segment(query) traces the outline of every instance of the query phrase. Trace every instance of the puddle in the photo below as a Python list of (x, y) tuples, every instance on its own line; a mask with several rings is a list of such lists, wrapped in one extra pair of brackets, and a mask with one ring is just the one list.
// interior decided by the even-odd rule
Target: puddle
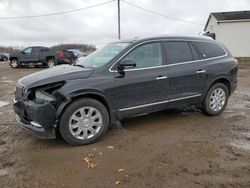
[(8, 102), (2, 101), (0, 99), (0, 108), (9, 104)]
[(0, 82), (4, 83), (15, 83), (13, 81), (9, 80), (4, 80)]
[(238, 133), (238, 134), (240, 138), (240, 140), (236, 140), (232, 142), (231, 141), (231, 145), (237, 148), (245, 150), (249, 150), (250, 152), (250, 133), (248, 129), (246, 129), (243, 131)]
[(8, 169), (0, 169), (0, 177), (3, 176), (7, 176), (8, 174)]
[(250, 142), (242, 141), (234, 141), (236, 142), (232, 142), (231, 145), (234, 147), (241, 149), (250, 151)]

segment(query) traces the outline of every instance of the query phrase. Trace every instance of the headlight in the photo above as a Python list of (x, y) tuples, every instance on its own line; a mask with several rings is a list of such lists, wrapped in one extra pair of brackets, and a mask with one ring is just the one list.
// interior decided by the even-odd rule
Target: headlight
[(45, 92), (40, 90), (36, 90), (35, 95), (36, 100), (48, 101), (49, 102), (56, 100), (55, 99), (52, 95), (49, 95), (49, 94)]

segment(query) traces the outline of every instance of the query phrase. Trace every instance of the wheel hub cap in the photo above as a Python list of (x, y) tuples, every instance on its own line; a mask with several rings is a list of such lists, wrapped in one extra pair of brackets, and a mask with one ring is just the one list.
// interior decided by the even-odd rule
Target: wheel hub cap
[(221, 110), (224, 107), (226, 99), (226, 94), (224, 90), (220, 88), (216, 88), (218, 89), (215, 89), (212, 93), (210, 97), (210, 108), (214, 111), (216, 112)]
[(77, 138), (80, 139), (88, 139), (96, 135), (100, 130), (102, 126), (102, 116), (100, 112), (96, 109), (92, 107), (84, 107), (75, 111), (70, 118), (69, 124), (69, 128), (72, 135)]

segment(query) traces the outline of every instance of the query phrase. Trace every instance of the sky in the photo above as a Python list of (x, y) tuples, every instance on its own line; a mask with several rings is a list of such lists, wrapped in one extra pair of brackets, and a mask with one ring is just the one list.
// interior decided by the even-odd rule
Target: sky
[[(94, 44), (98, 46), (117, 40), (118, 36), (117, 27), (117, 0), (100, 6), (66, 14), (35, 18), (21, 19), (1, 19), (1, 18), (45, 14), (71, 10), (90, 6), (109, 1), (110, 0), (0, 0), (0, 41), (0, 45), (13, 46), (21, 46), (40, 45), (49, 46), (61, 43), (77, 43)], [(183, 22), (156, 15), (133, 6), (121, 0), (121, 38), (124, 39), (138, 37), (171, 34), (196, 35), (203, 31), (206, 22), (210, 12), (250, 10), (250, 0), (157, 0), (125, 0), (144, 8), (164, 15), (194, 23), (194, 24)]]

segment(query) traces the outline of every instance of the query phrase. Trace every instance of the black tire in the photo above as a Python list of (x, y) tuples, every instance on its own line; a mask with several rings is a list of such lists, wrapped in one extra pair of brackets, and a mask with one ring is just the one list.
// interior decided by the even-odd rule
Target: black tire
[[(221, 83), (215, 83), (208, 91), (204, 100), (202, 104), (202, 111), (207, 115), (211, 116), (215, 116), (221, 114), (225, 109), (227, 105), (229, 96), (229, 92), (227, 86), (225, 84)], [(216, 90), (218, 91), (218, 88), (219, 90), (223, 90), (225, 95), (225, 99), (224, 103), (221, 107), (220, 109), (214, 110), (211, 105), (212, 101), (211, 96), (212, 98), (212, 93), (213, 95)]]
[(5, 57), (4, 56), (3, 61), (8, 61), (8, 59), (9, 58)]
[(18, 60), (16, 59), (11, 59), (10, 62), (10, 66), (13, 68), (19, 68), (20, 66), (20, 64)]
[[(104, 134), (107, 130), (109, 125), (109, 116), (108, 112), (106, 108), (103, 104), (96, 100), (88, 98), (82, 98), (84, 99), (80, 99), (76, 100), (69, 105), (63, 113), (60, 120), (59, 129), (60, 133), (64, 140), (70, 144), (75, 145), (84, 145), (93, 143), (99, 140)], [(84, 107), (91, 107), (97, 109), (100, 113), (102, 117), (102, 124), (99, 130), (94, 136), (90, 138), (82, 139), (77, 138), (71, 133), (70, 128), (70, 120), (72, 115), (77, 111)]]
[(53, 59), (48, 59), (47, 63), (47, 67), (51, 68), (55, 66), (56, 64), (55, 60)]

